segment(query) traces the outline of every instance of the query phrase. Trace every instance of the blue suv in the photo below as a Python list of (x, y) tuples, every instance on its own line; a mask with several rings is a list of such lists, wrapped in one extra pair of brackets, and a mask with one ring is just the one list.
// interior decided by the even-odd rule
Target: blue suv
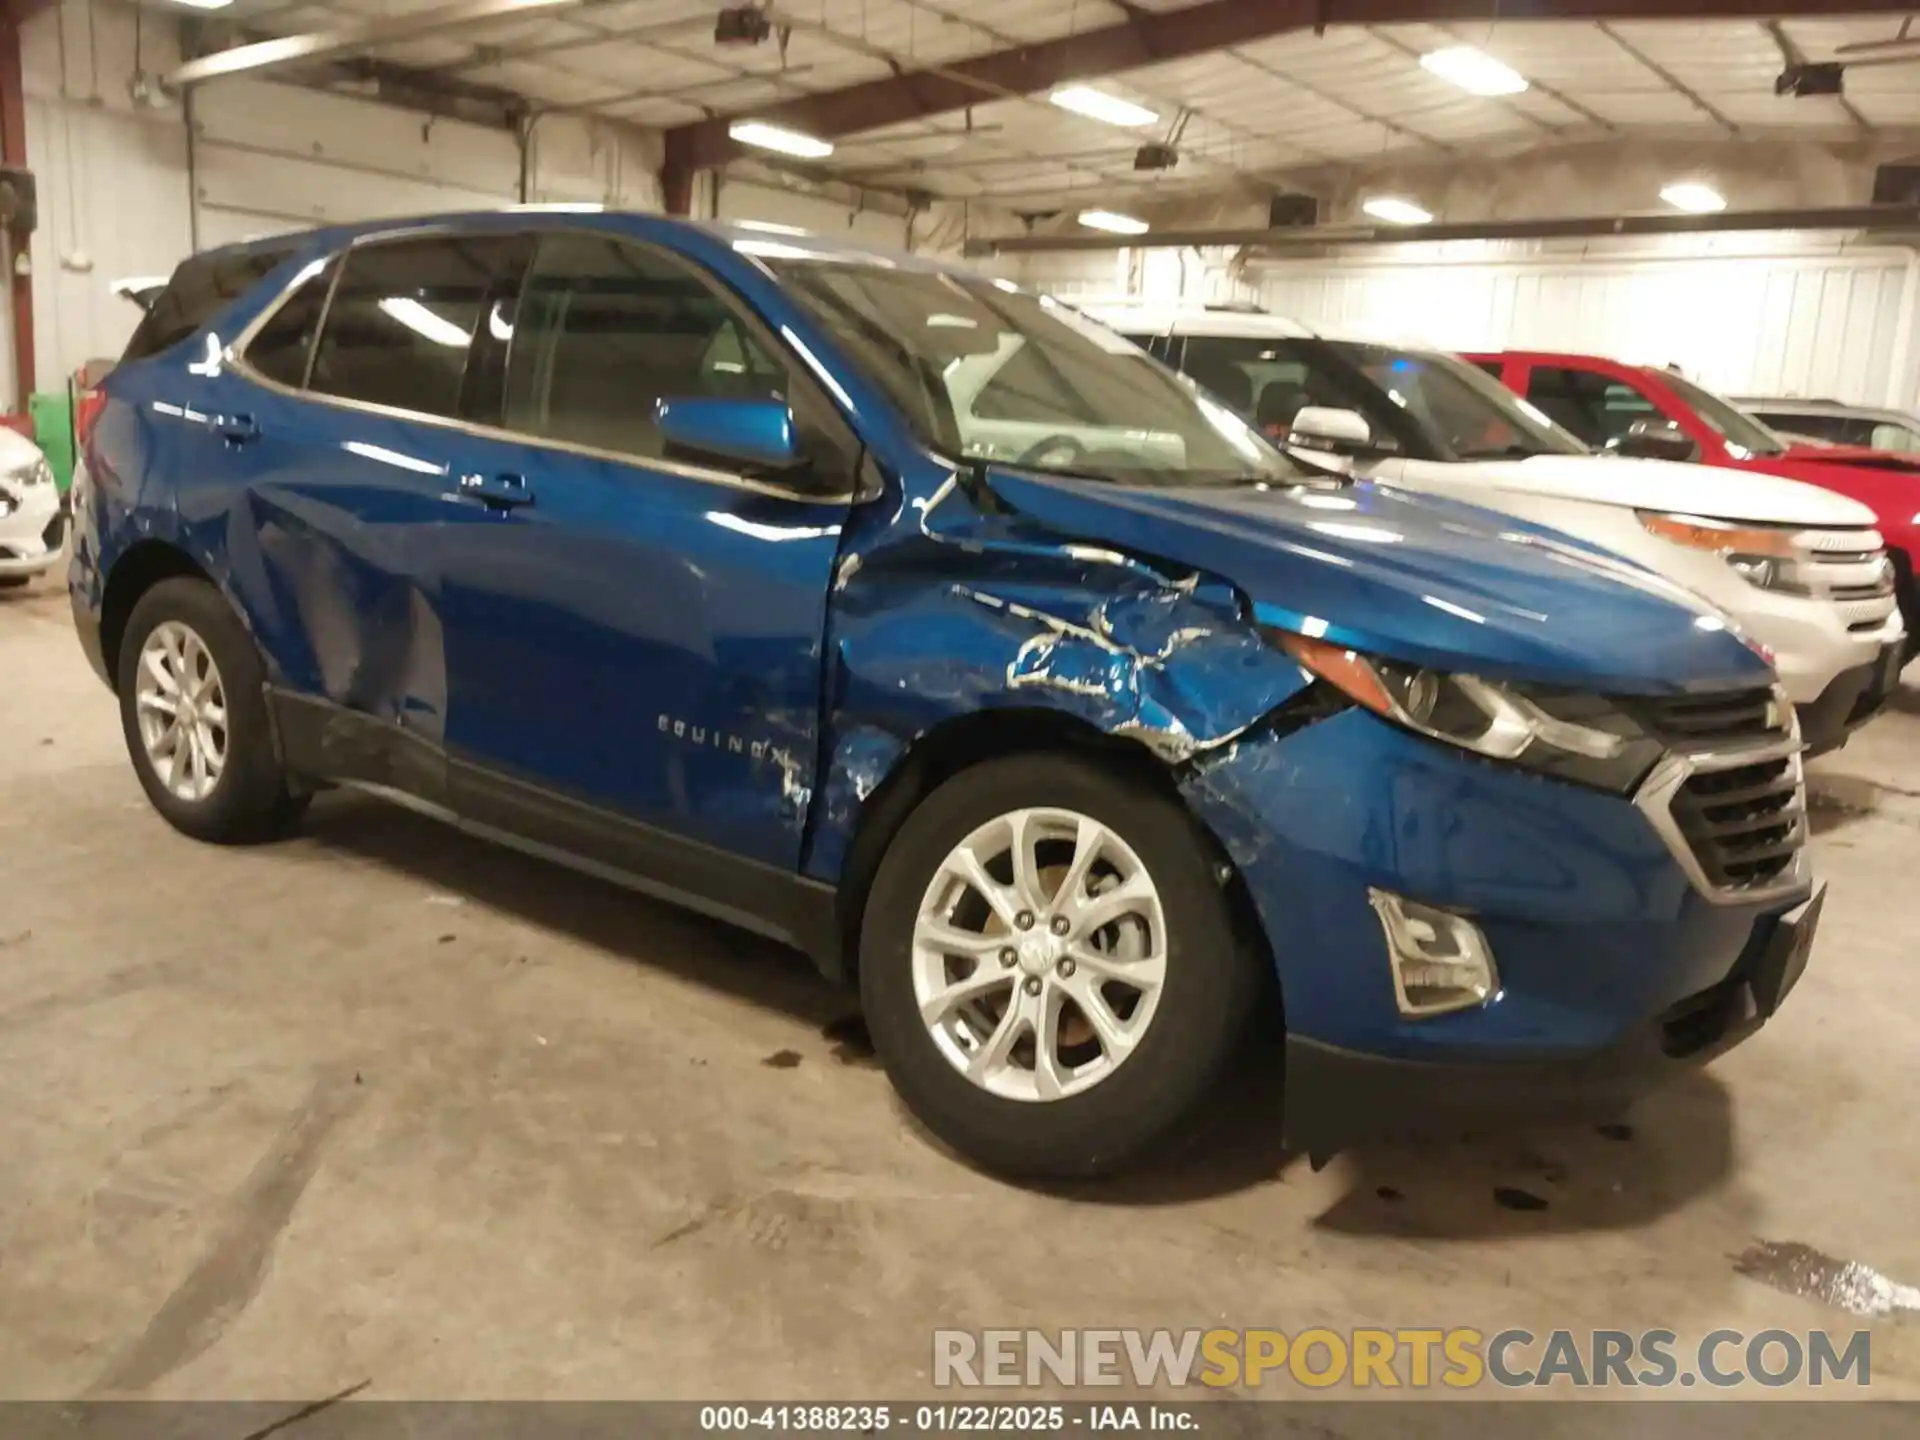
[(1046, 300), (940, 262), (655, 217), (532, 210), (327, 230), (203, 254), (183, 264), (138, 331), (87, 427), (70, 589), (83, 645), (118, 697), (132, 763), (155, 808), (191, 837), (234, 843), (283, 833), (320, 787), (353, 786), (790, 942), (857, 988), (890, 1078), (928, 1128), (979, 1163), (1012, 1175), (1087, 1175), (1130, 1164), (1190, 1134), (1274, 993), (1285, 1030), (1285, 1134), (1313, 1155), (1389, 1133), (1616, 1103), (1756, 1030), (1802, 972), (1816, 919), (1795, 722), (1763, 659), (1700, 602), (1613, 558), (1491, 513), (1314, 473), (1132, 345)]

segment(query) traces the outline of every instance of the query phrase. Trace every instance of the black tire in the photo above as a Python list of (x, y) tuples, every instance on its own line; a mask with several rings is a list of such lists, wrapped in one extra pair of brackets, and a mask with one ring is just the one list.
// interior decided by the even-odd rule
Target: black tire
[[(866, 1018), (878, 1054), (907, 1107), (937, 1137), (988, 1170), (1016, 1179), (1072, 1179), (1111, 1174), (1167, 1153), (1198, 1133), (1201, 1113), (1242, 1048), (1262, 997), (1259, 963), (1237, 932), (1216, 868), (1215, 847), (1184, 808), (1149, 782), (1078, 756), (1048, 752), (985, 762), (945, 782), (908, 817), (880, 864), (866, 907), (860, 943), (860, 983)], [(1167, 969), (1157, 1011), (1138, 1045), (1110, 1074), (1086, 1090), (1050, 1102), (1004, 1098), (974, 1084), (944, 1056), (920, 1018), (912, 974), (912, 933), (925, 890), (952, 849), (977, 827), (1027, 806), (1075, 810), (1107, 826), (1131, 847), (1153, 879), (1166, 921)]]
[[(176, 829), (199, 840), (224, 844), (250, 843), (280, 837), (296, 823), (310, 797), (293, 793), (277, 755), (265, 695), (265, 669), (254, 641), (225, 598), (208, 582), (185, 577), (164, 580), (147, 591), (134, 606), (120, 644), (116, 679), (124, 734), (133, 767), (151, 803)], [(135, 686), (143, 648), (154, 630), (169, 621), (181, 623), (199, 637), (219, 671), (227, 715), (225, 765), (209, 793), (196, 801), (173, 794), (157, 773), (140, 736)]]

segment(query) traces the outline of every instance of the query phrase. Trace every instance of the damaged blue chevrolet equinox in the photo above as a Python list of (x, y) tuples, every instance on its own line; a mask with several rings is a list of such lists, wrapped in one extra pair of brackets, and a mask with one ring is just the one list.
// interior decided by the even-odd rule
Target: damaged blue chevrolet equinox
[(188, 836), (233, 843), (284, 833), (319, 788), (350, 786), (790, 942), (857, 989), (887, 1073), (927, 1129), (981, 1165), (1015, 1176), (1097, 1175), (1164, 1152), (1200, 1125), (1261, 1013), (1285, 1027), (1284, 1134), (1316, 1158), (1365, 1139), (1617, 1103), (1756, 1031), (1803, 971), (1816, 919), (1797, 731), (1765, 661), (1714, 612), (1623, 562), (1491, 513), (1324, 475), (1280, 452), (1204, 392), (1067, 308), (942, 262), (640, 215), (520, 211), (318, 231), (192, 257), (150, 311), (87, 421), (70, 589), (82, 644), (117, 695), (132, 764), (155, 809)]

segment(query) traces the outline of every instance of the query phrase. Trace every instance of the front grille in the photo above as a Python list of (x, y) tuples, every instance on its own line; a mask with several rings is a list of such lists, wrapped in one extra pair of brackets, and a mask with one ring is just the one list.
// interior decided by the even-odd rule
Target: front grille
[(1693, 773), (1683, 784), (1673, 800), (1673, 816), (1709, 883), (1718, 888), (1740, 890), (1763, 888), (1787, 871), (1806, 840), (1805, 806), (1797, 757), (1787, 756), (1726, 769)]
[(1804, 782), (1793, 711), (1783, 692), (1771, 686), (1640, 701), (1637, 718), (1668, 745), (1671, 753), (1648, 780), (1639, 800), (1685, 870), (1708, 898), (1727, 904), (1790, 887), (1800, 879), (1799, 857), (1808, 839)]
[(1794, 543), (1812, 593), (1837, 603), (1850, 632), (1863, 633), (1880, 628), (1895, 609), (1894, 574), (1880, 535), (1874, 530), (1806, 530), (1795, 534)]
[(1750, 689), (1655, 699), (1645, 702), (1642, 723), (1677, 749), (1715, 748), (1727, 744), (1738, 744), (1785, 735), (1785, 721), (1775, 689), (1769, 686)]

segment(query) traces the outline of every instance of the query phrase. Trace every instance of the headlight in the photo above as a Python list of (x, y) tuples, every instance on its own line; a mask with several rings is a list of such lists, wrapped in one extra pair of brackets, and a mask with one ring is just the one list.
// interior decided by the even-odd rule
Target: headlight
[(1758, 588), (1793, 595), (1811, 595), (1812, 589), (1806, 582), (1791, 531), (1764, 527), (1750, 527), (1689, 515), (1642, 511), (1636, 513), (1646, 531), (1686, 547), (1720, 555), (1729, 567)]
[(47, 461), (42, 457), (8, 472), (4, 478), (17, 485), (25, 487), (32, 487), (42, 483), (53, 484), (52, 471)]
[(1602, 696), (1551, 687), (1522, 685), (1424, 669), (1285, 632), (1269, 632), (1304, 668), (1376, 714), (1427, 736), (1558, 778), (1621, 794), (1632, 792), (1661, 756), (1665, 747), (1614, 702)]

